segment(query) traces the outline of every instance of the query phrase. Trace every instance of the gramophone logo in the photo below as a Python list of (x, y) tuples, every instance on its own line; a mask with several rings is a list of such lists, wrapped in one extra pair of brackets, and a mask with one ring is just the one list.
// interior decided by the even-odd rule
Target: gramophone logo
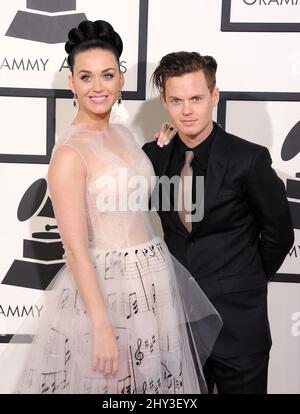
[(71, 28), (76, 26), (83, 20), (87, 20), (85, 13), (73, 13), (76, 9), (76, 0), (27, 0), (27, 10), (25, 11), (18, 10), (13, 20), (6, 33), (7, 36), (34, 41), (51, 44), (60, 43), (64, 42), (66, 34)]
[[(44, 228), (39, 232), (32, 233), (32, 239), (23, 239), (23, 258), (14, 260), (3, 280), (2, 284), (10, 285), (35, 289), (45, 290), (56, 274), (64, 264), (63, 257), (64, 252), (59, 233), (54, 229), (57, 229), (57, 225), (52, 225), (46, 224)], [(51, 201), (47, 194), (47, 183), (45, 179), (37, 179), (27, 190), (23, 196), (18, 206), (17, 217), (19, 221), (34, 220), (35, 217), (43, 217), (47, 219), (51, 219), (55, 218)]]
[[(300, 171), (295, 174), (296, 179), (287, 179), (287, 196), (289, 199), (289, 203), (295, 229), (300, 229)], [(281, 152), (281, 157), (284, 161), (288, 161), (292, 159), (297, 156), (300, 152), (300, 120), (293, 127), (288, 134), (283, 144)]]

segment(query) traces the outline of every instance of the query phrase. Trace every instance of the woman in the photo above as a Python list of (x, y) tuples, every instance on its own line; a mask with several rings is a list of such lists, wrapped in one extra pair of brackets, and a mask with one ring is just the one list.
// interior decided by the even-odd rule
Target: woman
[[(151, 191), (151, 180), (154, 174), (150, 161), (135, 142), (129, 130), (120, 125), (111, 125), (109, 121), (112, 108), (116, 101), (120, 102), (124, 79), (118, 62), (122, 51), (122, 40), (109, 23), (102, 21), (85, 21), (69, 32), (69, 39), (65, 45), (71, 72), (69, 80), (79, 110), (66, 134), (54, 147), (48, 173), (49, 188), (58, 225), (65, 249), (66, 264), (56, 276), (51, 286), (51, 297), (16, 392), (23, 393), (199, 393), (205, 389), (200, 360), (204, 359), (210, 351), (220, 327), (219, 316), (188, 272), (171, 257), (163, 240), (154, 237), (148, 214), (145, 210)], [(204, 322), (206, 335), (200, 355), (193, 345), (193, 336), (188, 322)], [(137, 196), (134, 185), (138, 179), (143, 183)]]

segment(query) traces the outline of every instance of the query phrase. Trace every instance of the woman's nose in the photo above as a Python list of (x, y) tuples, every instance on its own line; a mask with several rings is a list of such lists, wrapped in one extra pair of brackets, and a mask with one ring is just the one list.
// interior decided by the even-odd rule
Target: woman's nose
[(95, 78), (93, 82), (93, 90), (99, 92), (103, 89), (103, 87), (101, 79), (97, 78)]

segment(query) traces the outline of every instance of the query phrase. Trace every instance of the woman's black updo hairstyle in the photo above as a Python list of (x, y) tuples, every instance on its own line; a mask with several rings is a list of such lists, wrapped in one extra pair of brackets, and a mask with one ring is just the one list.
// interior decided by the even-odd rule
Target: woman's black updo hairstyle
[(117, 32), (116, 33), (110, 23), (102, 20), (98, 20), (94, 22), (86, 20), (81, 22), (78, 27), (70, 30), (68, 34), (68, 40), (65, 45), (65, 49), (68, 55), (68, 65), (73, 74), (74, 59), (76, 55), (81, 52), (91, 49), (100, 48), (106, 50), (110, 50), (115, 56), (118, 62), (123, 49), (123, 43), (121, 38)]

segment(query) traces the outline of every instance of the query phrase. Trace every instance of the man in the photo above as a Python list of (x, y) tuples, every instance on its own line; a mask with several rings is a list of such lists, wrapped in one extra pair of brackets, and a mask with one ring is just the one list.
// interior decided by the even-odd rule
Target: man
[(264, 147), (247, 141), (226, 132), (212, 120), (212, 113), (219, 100), (219, 92), (216, 86), (216, 61), (211, 56), (201, 56), (197, 53), (179, 52), (164, 56), (153, 75), (154, 83), (160, 91), (162, 100), (178, 132), (168, 146), (160, 148), (155, 141), (144, 145), (143, 149), (152, 161), (157, 176), (187, 176), (192, 174), (192, 185), (190, 195), (196, 204), (200, 202), (197, 192), (197, 177), (204, 176), (204, 216), (195, 221), (187, 220), (188, 216), (176, 211), (176, 200), (171, 200), (171, 211), (159, 210), (166, 242), (171, 252), (191, 273), (223, 318), (223, 327), (204, 369), (209, 392), (217, 385), (218, 393), (266, 393), (269, 355), (271, 340), (267, 310), (267, 283), (280, 267), (294, 240), (293, 228), (283, 183), (271, 167), (272, 162), (268, 150)]

